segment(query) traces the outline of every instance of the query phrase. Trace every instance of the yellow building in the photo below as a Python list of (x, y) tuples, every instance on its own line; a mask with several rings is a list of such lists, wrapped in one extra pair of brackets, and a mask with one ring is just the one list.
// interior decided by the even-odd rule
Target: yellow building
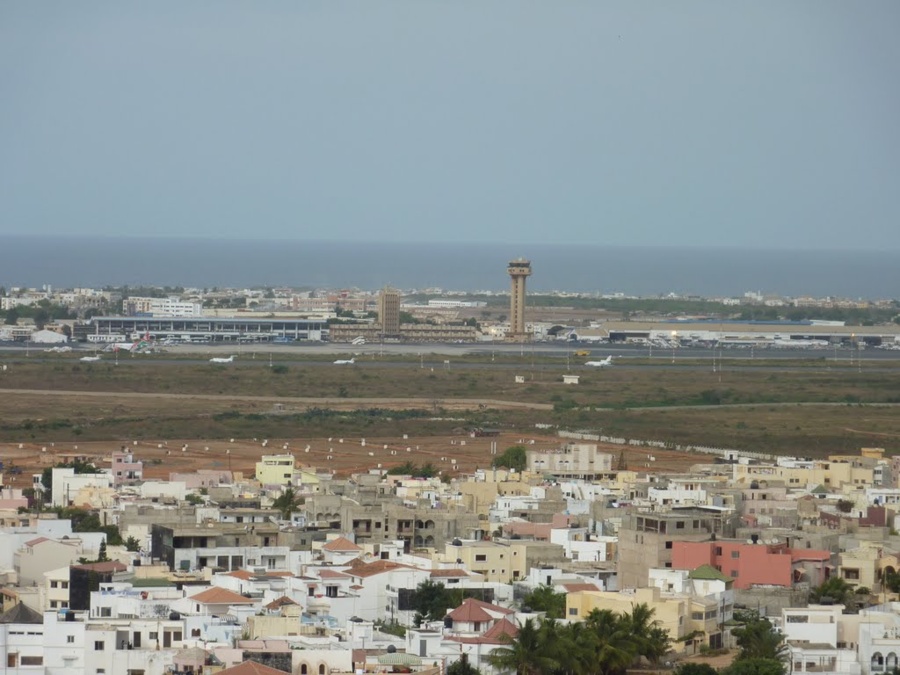
[(861, 541), (860, 547), (839, 553), (839, 576), (854, 588), (867, 588), (874, 592), (878, 592), (881, 588), (880, 583), (886, 571), (894, 573), (900, 568), (900, 563), (896, 554), (884, 550), (883, 542)]
[(256, 463), (255, 474), (257, 481), (264, 485), (290, 485), (294, 472), (295, 460), (293, 454), (283, 454), (281, 455), (263, 455), (260, 461)]
[(493, 541), (461, 541), (457, 539), (445, 546), (445, 561), (450, 562), (455, 562), (459, 560), (464, 567), (471, 572), (482, 575), (487, 582), (510, 583), (512, 576), (512, 552), (508, 546)]
[(805, 462), (799, 466), (753, 465), (736, 464), (733, 468), (733, 482), (739, 486), (761, 481), (782, 481), (787, 487), (801, 487), (823, 485), (827, 487), (838, 488), (845, 486), (861, 486), (872, 485), (874, 481), (874, 461), (869, 458), (849, 456), (832, 456), (827, 459)]
[(654, 619), (658, 621), (661, 628), (667, 631), (674, 645), (678, 645), (677, 640), (687, 634), (690, 630), (691, 602), (688, 598), (663, 596), (658, 587), (636, 589), (634, 592), (580, 591), (569, 593), (566, 599), (566, 618), (570, 620), (584, 620), (592, 610), (610, 610), (617, 613), (630, 613), (635, 605), (645, 603), (654, 611)]

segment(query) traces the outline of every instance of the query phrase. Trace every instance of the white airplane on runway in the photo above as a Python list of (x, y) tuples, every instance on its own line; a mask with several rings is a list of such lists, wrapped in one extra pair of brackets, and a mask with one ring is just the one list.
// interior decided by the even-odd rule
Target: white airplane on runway
[(613, 364), (612, 360), (613, 358), (612, 354), (605, 359), (598, 361), (587, 361), (584, 365), (588, 367), (596, 367), (598, 368), (611, 367)]
[(348, 360), (343, 360), (341, 359), (333, 361), (334, 365), (351, 365), (355, 364), (355, 357)]
[(85, 356), (80, 358), (81, 363), (82, 362), (97, 362), (101, 360), (101, 356)]
[(236, 356), (232, 355), (226, 358), (222, 357), (214, 357), (208, 360), (210, 363), (217, 364), (225, 364), (232, 363), (235, 357)]

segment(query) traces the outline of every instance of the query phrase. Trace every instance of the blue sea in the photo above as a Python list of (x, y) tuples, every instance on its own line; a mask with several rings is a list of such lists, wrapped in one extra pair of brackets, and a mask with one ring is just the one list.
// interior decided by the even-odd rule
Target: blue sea
[(889, 251), (755, 250), (719, 248), (614, 247), (583, 245), (340, 242), (169, 238), (117, 238), (0, 236), (0, 286), (100, 287), (110, 285), (162, 285), (196, 287), (290, 286), (295, 287), (376, 289), (388, 284), (405, 290), (432, 288), (469, 291), (500, 291), (508, 289), (507, 262), (520, 256), (532, 260), (533, 275), (528, 282), (529, 291), (619, 292), (646, 296), (671, 293), (709, 296), (736, 296), (750, 290), (789, 296), (809, 295), (875, 299), (900, 297), (900, 253)]

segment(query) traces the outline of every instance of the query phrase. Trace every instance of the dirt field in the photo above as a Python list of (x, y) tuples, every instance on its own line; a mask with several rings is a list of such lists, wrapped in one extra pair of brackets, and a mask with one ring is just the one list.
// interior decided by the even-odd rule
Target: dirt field
[[(76, 456), (86, 458), (101, 467), (108, 466), (111, 452), (126, 445), (144, 464), (144, 474), (147, 479), (168, 479), (170, 472), (194, 471), (201, 468), (228, 469), (252, 477), (255, 463), (264, 454), (291, 452), (303, 466), (333, 470), (339, 477), (381, 466), (386, 469), (410, 461), (418, 465), (431, 463), (440, 471), (454, 475), (490, 466), (492, 442), (499, 451), (522, 441), (534, 448), (556, 448), (565, 441), (554, 436), (520, 436), (502, 433), (499, 437), (478, 437), (460, 434), (450, 436), (366, 438), (364, 447), (360, 437), (268, 439), (267, 447), (263, 447), (261, 438), (200, 441), (163, 440), (155, 441), (64, 443), (50, 445), (0, 443), (0, 455), (7, 467), (13, 466), (23, 469), (20, 475), (6, 475), (7, 482), (17, 487), (28, 487), (31, 483), (31, 475), (60, 461), (69, 461)], [(693, 464), (704, 460), (702, 456), (659, 450), (653, 453), (656, 460), (651, 466), (652, 471), (685, 471)], [(617, 456), (624, 450), (628, 468), (646, 470), (647, 450), (600, 445), (603, 449)]]

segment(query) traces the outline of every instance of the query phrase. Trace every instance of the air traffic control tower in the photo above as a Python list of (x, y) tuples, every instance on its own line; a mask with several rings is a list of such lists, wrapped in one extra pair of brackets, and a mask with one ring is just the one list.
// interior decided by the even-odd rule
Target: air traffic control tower
[(523, 341), (528, 337), (525, 326), (525, 312), (526, 280), (531, 274), (531, 262), (520, 257), (508, 264), (508, 273), (511, 279), (510, 309), (508, 338)]

